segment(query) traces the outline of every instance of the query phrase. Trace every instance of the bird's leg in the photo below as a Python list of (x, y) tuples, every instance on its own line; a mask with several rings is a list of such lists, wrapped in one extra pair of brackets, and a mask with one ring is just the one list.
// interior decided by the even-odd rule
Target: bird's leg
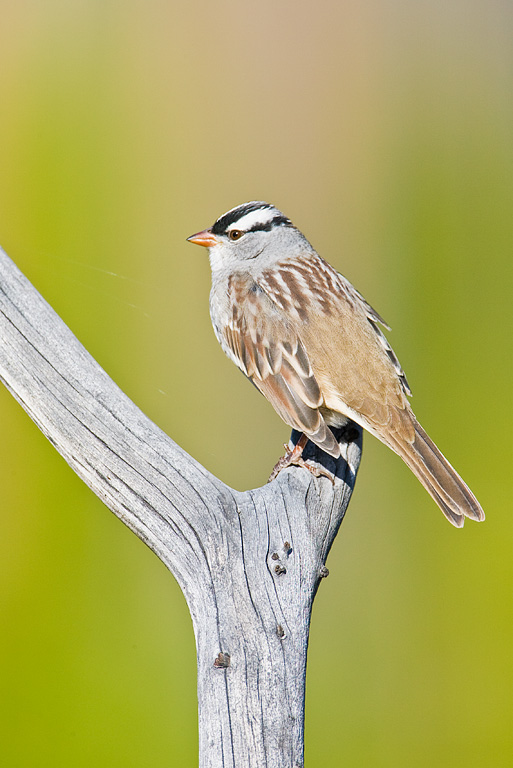
[(303, 433), (292, 450), (284, 443), (284, 448), (286, 452), (284, 456), (280, 458), (274, 467), (268, 481), (269, 482), (273, 481), (282, 470), (290, 466), (300, 466), (305, 468), (316, 477), (324, 476), (329, 478), (334, 483), (334, 477), (332, 473), (317, 464), (303, 460), (302, 453), (308, 441), (307, 435)]
[(285, 455), (281, 457), (275, 465), (269, 478), (268, 483), (275, 479), (281, 470), (293, 465), (303, 466), (306, 463), (302, 457), (303, 450), (306, 445), (308, 440), (307, 436), (303, 433), (292, 450), (284, 443)]

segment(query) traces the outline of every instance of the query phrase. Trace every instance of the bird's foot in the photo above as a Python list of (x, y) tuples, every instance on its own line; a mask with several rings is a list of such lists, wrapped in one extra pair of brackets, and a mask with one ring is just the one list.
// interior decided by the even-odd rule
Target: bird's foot
[(329, 478), (334, 485), (335, 479), (333, 474), (319, 464), (303, 459), (302, 454), (303, 450), (309, 440), (306, 435), (302, 434), (300, 438), (292, 450), (284, 443), (285, 455), (278, 460), (268, 480), (268, 483), (272, 482), (283, 469), (292, 466), (298, 466), (303, 467), (316, 477), (323, 476)]

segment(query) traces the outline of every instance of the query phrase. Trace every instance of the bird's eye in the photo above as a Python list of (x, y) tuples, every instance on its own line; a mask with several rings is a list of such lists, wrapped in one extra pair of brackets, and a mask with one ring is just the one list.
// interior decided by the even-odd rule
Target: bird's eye
[(229, 235), (230, 240), (235, 241), (241, 238), (243, 234), (243, 232), (239, 230), (233, 229), (235, 230), (232, 230), (228, 233)]

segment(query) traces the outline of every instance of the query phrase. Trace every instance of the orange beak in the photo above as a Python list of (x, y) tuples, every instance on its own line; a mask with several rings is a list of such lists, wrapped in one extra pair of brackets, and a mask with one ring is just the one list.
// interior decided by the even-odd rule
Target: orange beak
[(188, 241), (198, 245), (206, 247), (210, 247), (214, 246), (219, 242), (215, 235), (212, 234), (211, 229), (207, 229), (194, 234), (186, 239)]

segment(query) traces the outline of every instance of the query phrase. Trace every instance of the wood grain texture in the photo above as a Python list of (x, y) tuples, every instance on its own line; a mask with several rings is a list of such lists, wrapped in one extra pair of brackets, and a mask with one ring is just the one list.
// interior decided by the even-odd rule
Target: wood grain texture
[(335, 483), (295, 466), (281, 472), (272, 484), (242, 493), (229, 488), (186, 453), (138, 409), (100, 367), (4, 252), (0, 250), (0, 379), (77, 474), (108, 507), (153, 550), (173, 574), (184, 592), (193, 621), (198, 653), (199, 768), (297, 768), (303, 765), (303, 736), (306, 659), (311, 607), (319, 582), (326, 573), (324, 564), (349, 502), (361, 456), (361, 429), (352, 424), (337, 433), (342, 455), (336, 461), (309, 443), (304, 456), (322, 463), (335, 473)]

